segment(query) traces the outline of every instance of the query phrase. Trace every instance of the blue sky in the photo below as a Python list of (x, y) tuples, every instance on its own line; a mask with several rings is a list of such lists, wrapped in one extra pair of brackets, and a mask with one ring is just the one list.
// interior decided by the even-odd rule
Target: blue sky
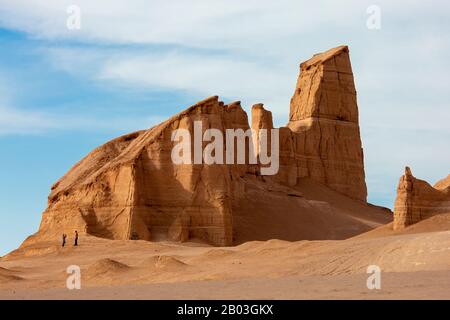
[[(405, 165), (411, 165), (414, 175), (433, 183), (449, 174), (450, 64), (448, 57), (450, 42), (450, 4), (446, 1), (367, 1), (355, 0), (310, 2), (306, 1), (227, 0), (157, 1), (130, 0), (126, 1), (0, 0), (0, 203), (0, 255), (18, 246), (24, 238), (37, 230), (51, 185), (82, 157), (95, 147), (120, 134), (149, 127), (205, 97), (218, 94), (223, 101), (241, 100), (247, 111), (253, 103), (262, 102), (273, 112), (277, 126), (287, 123), (290, 100), (298, 74), (298, 65), (315, 53), (343, 44), (349, 45), (358, 94), (369, 198), (372, 203), (392, 207), (397, 183)], [(81, 30), (69, 30), (66, 26), (68, 6), (73, 4), (81, 8)], [(381, 9), (381, 30), (367, 29), (367, 9), (373, 3)]]

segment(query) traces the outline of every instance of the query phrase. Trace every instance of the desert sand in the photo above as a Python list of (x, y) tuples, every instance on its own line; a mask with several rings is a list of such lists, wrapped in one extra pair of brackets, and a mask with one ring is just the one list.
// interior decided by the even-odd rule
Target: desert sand
[[(450, 214), (444, 214), (422, 221), (401, 231), (392, 231), (392, 223), (356, 237), (345, 240), (313, 241), (284, 241), (280, 240), (252, 241), (234, 247), (214, 247), (193, 241), (187, 243), (135, 241), (131, 240), (107, 240), (89, 236), (81, 238), (81, 246), (61, 248), (58, 243), (43, 242), (19, 249), (0, 259), (0, 299), (266, 299), (450, 299), (450, 231), (446, 231), (450, 223)], [(82, 290), (67, 290), (66, 285), (68, 265), (78, 265), (81, 269)], [(381, 290), (369, 290), (366, 286), (368, 265), (378, 265), (381, 269)]]

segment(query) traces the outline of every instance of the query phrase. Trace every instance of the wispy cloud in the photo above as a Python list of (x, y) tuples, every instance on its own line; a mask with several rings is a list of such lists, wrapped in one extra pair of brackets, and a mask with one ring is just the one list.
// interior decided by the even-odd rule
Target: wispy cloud
[(239, 58), (233, 55), (221, 54), (207, 54), (203, 52), (182, 52), (175, 50), (169, 50), (161, 52), (154, 52), (150, 50), (141, 50), (137, 51), (130, 49), (117, 50), (108, 48), (95, 49), (59, 47), (46, 49), (49, 60), (54, 67), (76, 75), (83, 74), (92, 80), (112, 85), (118, 88), (130, 88), (153, 89), (180, 91), (202, 96), (218, 95), (225, 99), (231, 99), (242, 100), (246, 106), (259, 102), (264, 102), (272, 109), (285, 111), (294, 88), (297, 75), (297, 64), (293, 65), (291, 70), (284, 65), (271, 61), (260, 61), (252, 59)]
[[(100, 0), (95, 1), (79, 0), (75, 2), (82, 10), (82, 29), (74, 33), (66, 28), (67, 6), (74, 4), (73, 0), (0, 0), (2, 25), (24, 31), (37, 37), (52, 39), (78, 39), (100, 43), (177, 44), (191, 47), (222, 48), (277, 51), (286, 49), (266, 42), (270, 40), (277, 44), (289, 42), (290, 37), (302, 34), (320, 32), (337, 34), (329, 27), (365, 27), (366, 8), (374, 2), (370, 0), (346, 0), (339, 2), (328, 0), (318, 2), (283, 0), (278, 1), (264, 0), (194, 0), (190, 1), (178, 0), (167, 1), (161, 0), (136, 0), (122, 1)], [(412, 15), (425, 21), (438, 16), (444, 18), (450, 7), (448, 3), (439, 0), (431, 1), (425, 6), (421, 0), (396, 1), (380, 0), (376, 2), (386, 14), (385, 23), (392, 23), (397, 21), (409, 28)], [(255, 47), (258, 43), (263, 47)]]
[(0, 79), (0, 136), (11, 135), (21, 135), (42, 134), (55, 131), (74, 131), (78, 130), (89, 131), (122, 131), (148, 128), (162, 121), (165, 118), (158, 116), (109, 116), (87, 115), (73, 112), (69, 114), (39, 110), (31, 107), (26, 109), (13, 106), (14, 104), (13, 93), (15, 90), (7, 88), (6, 81)]
[(16, 108), (4, 107), (0, 107), (0, 136), (11, 135), (19, 135), (42, 134), (57, 131), (122, 131), (142, 129), (148, 128), (164, 120), (164, 118), (155, 116), (141, 117), (111, 117), (107, 118), (103, 117), (87, 117), (80, 115), (62, 115), (53, 113), (21, 110)]
[(60, 121), (56, 121), (49, 116), (42, 113), (32, 111), (26, 112), (12, 108), (3, 106), (0, 106), (0, 135), (17, 134), (33, 134), (57, 128), (63, 125)]
[[(334, 1), (319, 3), (283, 0), (279, 1), (257, 0), (240, 1), (236, 0), (195, 0), (187, 2), (182, 0), (162, 1), (131, 0), (126, 2), (103, 0), (94, 1), (80, 0), (76, 2), (82, 12), (82, 28), (78, 33), (65, 29), (67, 16), (66, 9), (74, 1), (66, 0), (22, 0), (8, 1), (2, 0), (3, 8), (2, 25), (27, 32), (37, 37), (51, 39), (78, 38), (94, 42), (125, 43), (154, 43), (179, 44), (193, 47), (237, 48), (247, 41), (251, 45), (258, 43), (263, 44), (266, 39), (279, 39), (285, 36), (295, 34), (300, 30), (311, 31), (319, 23), (329, 23), (331, 17), (334, 23), (346, 24), (351, 23), (350, 17), (358, 14), (361, 1), (348, 1), (348, 6), (336, 5)], [(266, 35), (263, 39), (260, 34)]]

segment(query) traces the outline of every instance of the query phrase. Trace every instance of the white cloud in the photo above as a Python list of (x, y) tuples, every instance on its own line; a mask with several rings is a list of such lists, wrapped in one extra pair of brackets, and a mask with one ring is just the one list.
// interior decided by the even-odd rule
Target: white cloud
[(287, 118), (287, 114), (290, 97), (294, 89), (297, 76), (298, 62), (290, 66), (276, 62), (265, 60), (248, 59), (225, 54), (206, 54), (202, 52), (196, 52), (192, 53), (175, 50), (156, 52), (149, 50), (140, 50), (126, 49), (120, 50), (108, 48), (94, 50), (87, 48), (54, 47), (43, 50), (54, 68), (93, 80), (115, 86), (117, 90), (138, 88), (143, 89), (173, 91), (180, 91), (202, 97), (218, 95), (227, 102), (239, 99), (248, 110), (252, 104), (263, 102), (277, 116), (285, 123)]
[[(246, 42), (253, 44), (266, 39), (278, 39), (288, 34), (295, 34), (300, 30), (311, 31), (317, 23), (337, 22), (344, 23), (351, 21), (350, 16), (358, 14), (358, 7), (362, 8), (359, 1), (350, 1), (348, 6), (336, 5), (334, 1), (323, 3), (315, 3), (303, 1), (234, 0), (150, 1), (139, 0), (123, 1), (99, 0), (95, 1), (83, 0), (76, 1), (82, 12), (82, 25), (80, 33), (66, 29), (66, 8), (75, 2), (68, 0), (20, 0), (8, 1), (2, 0), (2, 24), (8, 27), (18, 29), (42, 38), (81, 38), (85, 40), (119, 43), (167, 43), (210, 48), (238, 47)], [(260, 38), (262, 34), (266, 35), (264, 39)]]
[[(277, 1), (265, 0), (170, 0), (130, 0), (126, 1), (98, 0), (7, 0), (0, 0), (0, 25), (26, 32), (33, 36), (46, 39), (72, 39), (94, 43), (141, 44), (174, 44), (188, 47), (226, 49), (242, 52), (262, 51), (275, 54), (285, 53), (293, 48), (304, 47), (309, 55), (320, 48), (311, 47), (311, 42), (321, 33), (320, 37), (349, 33), (349, 29), (366, 29), (366, 8), (374, 2), (370, 0), (318, 1), (281, 0)], [(410, 28), (411, 17), (417, 18), (420, 23), (426, 24), (437, 16), (445, 18), (450, 6), (447, 2), (439, 1), (430, 1), (425, 4), (419, 0), (397, 1), (380, 0), (376, 2), (382, 9), (383, 25), (392, 25), (396, 20), (404, 24), (403, 28)], [(75, 31), (66, 29), (67, 14), (66, 9), (71, 4), (79, 5), (82, 15), (81, 30)], [(311, 37), (306, 44), (301, 37)]]
[(284, 105), (289, 104), (289, 97), (293, 88), (294, 79), (289, 79), (280, 68), (273, 64), (267, 65), (254, 61), (236, 60), (232, 57), (222, 56), (209, 56), (173, 53), (161, 55), (146, 55), (123, 58), (123, 57), (109, 59), (103, 66), (98, 76), (100, 80), (111, 80), (132, 85), (185, 91), (192, 92), (207, 96), (217, 95), (231, 99), (244, 99), (248, 103), (255, 103), (263, 101), (268, 104), (275, 99), (281, 99)]

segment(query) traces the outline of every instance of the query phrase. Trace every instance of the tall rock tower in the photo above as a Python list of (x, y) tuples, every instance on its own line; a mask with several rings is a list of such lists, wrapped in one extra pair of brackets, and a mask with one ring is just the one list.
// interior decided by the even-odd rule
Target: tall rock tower
[(295, 155), (298, 177), (309, 177), (322, 183), (348, 196), (365, 202), (367, 197), (367, 190), (365, 180), (363, 153), (360, 136), (356, 90), (347, 46), (340, 46), (314, 56), (300, 65), (300, 74), (294, 94), (291, 100), (289, 121), (288, 126), (296, 137)]

